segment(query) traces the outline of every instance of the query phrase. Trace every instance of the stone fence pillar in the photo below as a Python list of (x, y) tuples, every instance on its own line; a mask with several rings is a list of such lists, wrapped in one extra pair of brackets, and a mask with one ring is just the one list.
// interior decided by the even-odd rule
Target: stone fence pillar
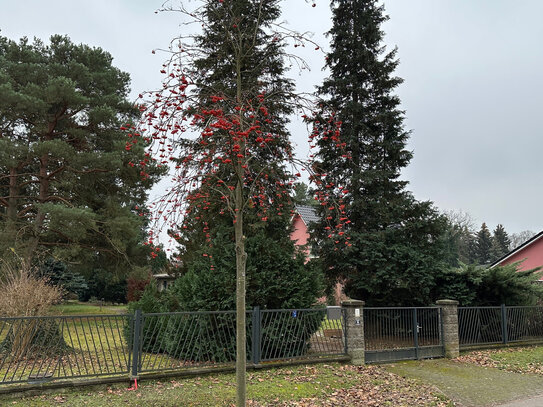
[(346, 312), (345, 320), (346, 328), (347, 354), (351, 357), (351, 363), (355, 365), (363, 365), (365, 361), (364, 325), (363, 314), (364, 301), (356, 300), (346, 300), (341, 303), (342, 307), (345, 308)]
[(445, 352), (445, 357), (450, 358), (455, 358), (459, 356), (459, 344), (458, 309), (458, 301), (444, 299), (446, 300), (439, 300), (435, 303), (442, 309), (443, 327), (443, 337)]

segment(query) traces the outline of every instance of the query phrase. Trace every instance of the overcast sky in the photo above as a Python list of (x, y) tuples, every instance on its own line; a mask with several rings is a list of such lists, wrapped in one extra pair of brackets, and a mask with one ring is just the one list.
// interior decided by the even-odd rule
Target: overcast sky
[[(432, 200), (440, 210), (462, 210), (470, 214), (478, 224), (484, 221), (492, 228), (501, 222), (509, 233), (528, 229), (538, 232), (543, 228), (540, 205), (543, 200), (541, 181), (543, 177), (541, 128), (543, 84), (543, 25), (540, 20), (543, 13), (543, 0), (386, 0), (385, 7), (390, 19), (383, 27), (388, 47), (397, 46), (401, 63), (397, 72), (405, 81), (398, 90), (406, 115), (406, 128), (413, 131), (408, 148), (414, 151), (414, 158), (403, 175), (418, 200)], [(52, 34), (66, 34), (75, 42), (102, 47), (114, 56), (114, 65), (131, 74), (133, 94), (158, 87), (161, 79), (159, 71), (164, 55), (150, 53), (154, 48), (167, 48), (169, 41), (187, 27), (180, 27), (180, 15), (173, 13), (155, 13), (163, 0), (0, 0), (0, 35), (15, 39), (25, 36), (46, 39)], [(297, 31), (312, 31), (325, 50), (328, 45), (322, 34), (331, 27), (328, 0), (317, 0), (314, 8), (303, 0), (284, 0), (284, 19)], [(323, 54), (312, 49), (301, 50), (313, 70), (309, 73), (291, 72), (302, 91), (311, 91), (322, 79)], [(293, 137), (302, 155), (307, 151), (306, 134), (303, 126), (295, 123), (292, 127)]]

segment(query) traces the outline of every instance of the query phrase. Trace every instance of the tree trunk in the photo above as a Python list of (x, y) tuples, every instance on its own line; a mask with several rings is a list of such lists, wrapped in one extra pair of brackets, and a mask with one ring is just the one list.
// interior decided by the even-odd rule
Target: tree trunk
[[(38, 248), (40, 236), (45, 219), (45, 214), (41, 208), (38, 208), (35, 219), (32, 235), (29, 240), (29, 241), (25, 258), (26, 266), (29, 267), (32, 263), (33, 258)], [(40, 158), (39, 179), (39, 190), (38, 203), (45, 203), (49, 192), (49, 180), (47, 170), (49, 162), (49, 157), (47, 153)]]
[[(246, 306), (245, 302), (246, 290), (246, 268), (247, 254), (245, 251), (245, 240), (243, 224), (243, 220), (244, 198), (243, 194), (244, 180), (244, 169), (241, 161), (239, 158), (235, 168), (237, 179), (235, 194), (235, 223), (234, 228), (235, 232), (236, 268), (236, 407), (246, 407)], [(242, 107), (242, 93), (243, 83), (241, 70), (242, 58), (240, 51), (242, 48), (241, 40), (235, 56), (236, 60), (236, 101), (238, 106)], [(244, 118), (240, 109), (239, 118), (240, 127), (243, 127)], [(245, 140), (241, 139), (240, 144), (242, 153), (245, 153)]]
[(9, 181), (9, 191), (7, 213), (7, 220), (5, 229), (6, 235), (10, 244), (14, 244), (16, 238), (17, 232), (17, 218), (18, 188), (17, 183), (18, 169), (14, 167), (10, 168)]
[(243, 234), (243, 206), (242, 183), (238, 180), (235, 193), (235, 208), (236, 212), (234, 228), (235, 232), (236, 268), (236, 407), (245, 407), (246, 393), (246, 308), (245, 302), (246, 266), (247, 255), (245, 251), (245, 238)]

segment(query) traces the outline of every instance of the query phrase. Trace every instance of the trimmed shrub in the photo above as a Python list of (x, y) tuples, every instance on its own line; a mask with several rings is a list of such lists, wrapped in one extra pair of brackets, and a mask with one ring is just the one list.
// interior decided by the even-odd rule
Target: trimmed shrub
[[(263, 232), (247, 238), (246, 247), (248, 254), (246, 303), (249, 310), (258, 305), (263, 309), (298, 309), (311, 307), (322, 294), (322, 278), (319, 269), (304, 264), (304, 256), (296, 253), (292, 241), (279, 241), (266, 237)], [(195, 254), (186, 274), (176, 280), (171, 288), (162, 293), (148, 286), (139, 301), (130, 304), (130, 309), (141, 309), (145, 312), (210, 311), (231, 311), (235, 309), (235, 259), (233, 241), (227, 233), (218, 233), (213, 242), (212, 247)], [(183, 314), (166, 317), (162, 321), (150, 319), (143, 330), (151, 332), (145, 336), (144, 349), (153, 352), (165, 352), (176, 358), (188, 361), (220, 363), (235, 360), (235, 314)], [(268, 352), (280, 358), (298, 356), (308, 351), (310, 336), (319, 328), (322, 315), (316, 316), (301, 313), (299, 318), (292, 318), (264, 321), (262, 334), (267, 338)], [(247, 340), (249, 353), (252, 340), (251, 318), (247, 317)]]
[(443, 272), (436, 278), (436, 284), (432, 295), (434, 299), (451, 298), (459, 301), (461, 306), (497, 306), (504, 304), (513, 306), (518, 305), (535, 305), (543, 296), (543, 287), (537, 282), (540, 277), (539, 268), (525, 271), (516, 271), (520, 263), (515, 263), (509, 265), (491, 268), (485, 268), (472, 265), (465, 265), (457, 269), (450, 269)]

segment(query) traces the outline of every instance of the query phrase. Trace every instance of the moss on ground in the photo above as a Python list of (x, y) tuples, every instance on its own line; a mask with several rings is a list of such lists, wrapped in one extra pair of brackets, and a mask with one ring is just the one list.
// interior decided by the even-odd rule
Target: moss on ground
[(538, 346), (536, 347), (528, 347), (507, 349), (503, 349), (489, 352), (489, 356), (492, 360), (496, 361), (500, 368), (511, 371), (543, 374), (543, 346)]
[(402, 362), (389, 365), (385, 368), (389, 371), (408, 378), (413, 378), (425, 383), (434, 385), (447, 396), (465, 406), (488, 406), (543, 393), (543, 377), (537, 375), (509, 372), (489, 367), (485, 367), (443, 359)]

